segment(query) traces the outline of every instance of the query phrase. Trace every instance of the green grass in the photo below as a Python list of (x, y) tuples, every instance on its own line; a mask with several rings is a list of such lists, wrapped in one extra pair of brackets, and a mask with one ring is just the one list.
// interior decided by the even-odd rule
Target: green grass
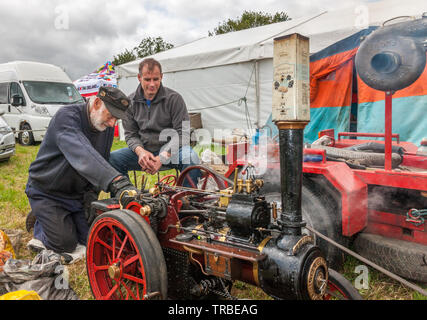
[(25, 192), (25, 187), (28, 176), (28, 167), (35, 158), (40, 146), (23, 147), (17, 144), (16, 149), (16, 155), (12, 157), (9, 161), (0, 163), (0, 227), (8, 229), (23, 229), (25, 222), (25, 218), (30, 208)]
[[(23, 147), (17, 144), (16, 155), (7, 162), (0, 162), (0, 229), (17, 229), (23, 231), (20, 249), (16, 253), (18, 259), (32, 259), (35, 255), (26, 248), (26, 244), (33, 236), (25, 231), (25, 218), (30, 209), (29, 203), (25, 193), (25, 187), (28, 176), (28, 169), (31, 163), (35, 158), (39, 149), (39, 145), (28, 147)], [(363, 297), (370, 300), (426, 300), (427, 298), (418, 293), (408, 289), (399, 283), (369, 267), (369, 289), (360, 291)], [(76, 292), (82, 300), (93, 299), (86, 272), (86, 266), (84, 260), (68, 267), (70, 285)], [(260, 289), (242, 282), (236, 281), (232, 290), (232, 294), (245, 299), (272, 299)], [(355, 271), (355, 267), (363, 263), (351, 257), (347, 257), (343, 270), (340, 270), (343, 275), (353, 283), (358, 275)], [(126, 142), (115, 139), (112, 150), (116, 150), (121, 148), (126, 147)], [(157, 176), (151, 176), (147, 175), (149, 178), (148, 186), (152, 186), (157, 180)], [(138, 171), (136, 177), (139, 187), (142, 173)], [(162, 176), (168, 174), (174, 173), (174, 170), (163, 172)], [(133, 173), (130, 173), (131, 181), (135, 184)], [(104, 194), (100, 197), (108, 197), (108, 194)]]
[[(31, 209), (25, 191), (25, 187), (27, 182), (29, 166), (36, 157), (40, 145), (26, 147), (16, 144), (16, 155), (6, 162), (0, 162), (0, 228), (3, 230), (22, 230), (21, 246), (16, 254), (18, 259), (31, 259), (35, 257), (35, 254), (26, 248), (26, 243), (32, 238), (32, 234), (28, 234), (25, 229), (25, 221), (27, 214)], [(68, 266), (70, 287), (75, 291), (82, 300), (86, 300), (93, 299), (86, 272), (86, 265), (84, 260), (73, 265)], [(115, 139), (112, 147), (112, 151), (122, 148), (127, 146), (125, 142)], [(157, 179), (157, 175), (147, 175), (148, 180), (147, 187), (153, 186)], [(141, 182), (142, 172), (136, 172), (137, 181), (140, 187)], [(172, 170), (161, 172), (160, 177), (175, 172)], [(133, 184), (135, 184), (134, 174), (130, 173), (130, 178)], [(101, 193), (100, 198), (106, 198), (110, 194)]]

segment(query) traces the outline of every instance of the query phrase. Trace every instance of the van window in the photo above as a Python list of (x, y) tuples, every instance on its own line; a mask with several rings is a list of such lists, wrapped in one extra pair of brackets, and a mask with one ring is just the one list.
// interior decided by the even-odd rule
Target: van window
[(14, 95), (18, 95), (22, 97), (24, 102), (23, 105), (24, 106), (26, 105), (25, 100), (25, 98), (21, 88), (19, 84), (15, 82), (12, 82), (10, 85), (9, 100), (11, 103), (12, 98)]
[(39, 82), (41, 81), (24, 81), (23, 83), (26, 90), (31, 100), (36, 103), (43, 104), (66, 104), (83, 103), (84, 101), (73, 84), (69, 83)]
[(8, 102), (8, 89), (9, 83), (0, 83), (0, 104), (7, 104)]

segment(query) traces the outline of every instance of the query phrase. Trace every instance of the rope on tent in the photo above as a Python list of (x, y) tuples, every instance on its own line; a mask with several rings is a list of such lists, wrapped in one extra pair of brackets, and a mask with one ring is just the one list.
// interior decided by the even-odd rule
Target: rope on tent
[(247, 96), (251, 83), (253, 75), (255, 70), (255, 66), (256, 62), (254, 62), (254, 64), (248, 83), (245, 93), (244, 97), (238, 99), (233, 101), (218, 105), (200, 108), (189, 110), (192, 112), (197, 111), (201, 111), (203, 110), (217, 108), (225, 106), (236, 103), (240, 106), (241, 106), (242, 102), (244, 103), (245, 107), (245, 118), (247, 126), (248, 129), (252, 131), (253, 129), (249, 111), (247, 104)]
[(244, 99), (245, 98), (241, 98), (237, 100), (236, 100), (226, 103), (218, 105), (207, 107), (200, 108), (196, 109), (192, 109), (189, 111), (198, 111), (203, 110), (216, 108), (228, 105), (235, 103), (240, 103), (242, 99)]
[(252, 78), (254, 74), (256, 67), (256, 62), (255, 60), (252, 70), (251, 75), (249, 79), (245, 94), (244, 98), (245, 110), (246, 119), (248, 131), (249, 129), (252, 134), (253, 131), (252, 124), (250, 116), (249, 111), (247, 104), (247, 100), (246, 97), (252, 81)]

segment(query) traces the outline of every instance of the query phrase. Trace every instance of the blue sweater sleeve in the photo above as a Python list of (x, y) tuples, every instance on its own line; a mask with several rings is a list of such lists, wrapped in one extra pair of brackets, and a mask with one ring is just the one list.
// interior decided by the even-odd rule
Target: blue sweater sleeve
[(114, 169), (92, 145), (83, 132), (81, 123), (77, 117), (63, 117), (59, 116), (55, 124), (55, 129), (57, 133), (56, 138), (56, 144), (68, 162), (76, 171), (79, 174), (96, 187), (108, 192), (108, 186), (114, 178), (120, 175), (120, 173)]

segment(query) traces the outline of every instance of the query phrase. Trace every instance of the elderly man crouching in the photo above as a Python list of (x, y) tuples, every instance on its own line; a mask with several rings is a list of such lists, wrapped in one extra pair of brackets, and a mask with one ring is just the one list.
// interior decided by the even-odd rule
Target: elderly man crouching
[(89, 228), (84, 209), (84, 194), (90, 190), (111, 192), (112, 196), (118, 195), (124, 189), (135, 189), (128, 178), (124, 177), (110, 165), (108, 161), (114, 136), (114, 127), (117, 119), (121, 119), (125, 116), (125, 112), (130, 103), (129, 99), (117, 88), (101, 87), (97, 96), (92, 98), (86, 103), (62, 107), (51, 120), (35, 161), (30, 166), (26, 191), (35, 220), (34, 229), (34, 237), (28, 244), (29, 248), (38, 251), (45, 249), (49, 249), (61, 254), (64, 258), (66, 263), (72, 263), (84, 257), (86, 244)]

